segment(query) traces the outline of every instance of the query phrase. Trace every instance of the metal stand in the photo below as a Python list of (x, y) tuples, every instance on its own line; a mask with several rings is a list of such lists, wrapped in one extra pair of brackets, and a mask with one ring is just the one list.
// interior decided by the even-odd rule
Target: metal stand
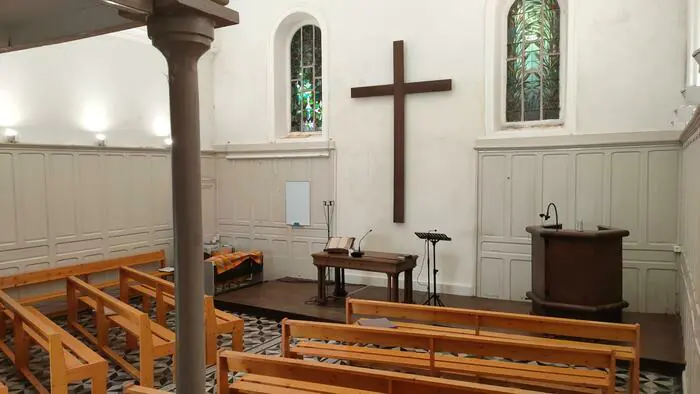
[[(420, 233), (418, 231), (416, 234), (420, 239), (424, 239), (432, 245), (433, 264), (432, 279), (431, 281), (430, 274), (431, 265), (430, 260), (430, 245), (427, 252), (428, 276), (428, 297), (424, 304), (424, 305), (445, 306), (443, 302), (441, 301), (440, 296), (437, 291), (437, 273), (440, 271), (437, 269), (436, 244), (440, 241), (451, 241), (451, 238), (444, 234), (435, 232)], [(431, 287), (431, 283), (432, 281), (432, 290)]]

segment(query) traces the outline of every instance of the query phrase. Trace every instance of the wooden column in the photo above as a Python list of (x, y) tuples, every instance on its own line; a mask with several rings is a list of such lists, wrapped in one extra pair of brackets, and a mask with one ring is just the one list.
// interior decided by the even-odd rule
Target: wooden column
[(155, 15), (148, 19), (148, 31), (154, 46), (162, 52), (168, 62), (172, 137), (172, 190), (173, 194), (176, 298), (176, 352), (178, 359), (176, 367), (177, 391), (183, 393), (205, 393), (205, 332), (202, 318), (204, 314), (203, 305), (204, 294), (203, 271), (203, 235), (201, 189), (200, 126), (198, 76), (198, 60), (210, 48), (214, 35), (214, 21), (194, 11), (184, 11), (172, 14)]

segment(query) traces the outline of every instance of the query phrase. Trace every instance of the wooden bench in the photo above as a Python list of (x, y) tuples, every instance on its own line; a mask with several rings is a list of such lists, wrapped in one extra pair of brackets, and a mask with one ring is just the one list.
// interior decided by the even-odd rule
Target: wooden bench
[[(324, 363), (313, 362), (229, 351), (221, 351), (218, 356), (217, 377), (217, 394), (242, 393), (331, 393), (356, 394), (379, 393), (463, 394), (470, 393), (517, 394), (536, 393), (532, 391), (423, 376)], [(247, 372), (241, 379), (229, 384), (229, 373)]]
[[(166, 315), (168, 310), (175, 307), (175, 287), (173, 283), (129, 267), (121, 267), (120, 272), (120, 297), (123, 302), (128, 302), (130, 293), (135, 291), (142, 296), (142, 310), (150, 314), (151, 306), (155, 301), (156, 319), (157, 323), (166, 326)], [(232, 350), (243, 351), (244, 320), (229, 313), (214, 308), (214, 299), (210, 296), (204, 296), (204, 320), (206, 336), (206, 365), (212, 365), (216, 364), (218, 334), (230, 333), (232, 337)], [(133, 336), (127, 338), (129, 346), (133, 346)], [(134, 281), (137, 284), (129, 284)]]
[[(313, 356), (352, 361), (363, 365), (389, 367), (412, 371), (426, 371), (435, 376), (465, 375), (541, 389), (555, 389), (567, 392), (600, 392), (615, 393), (615, 359), (611, 349), (582, 349), (565, 344), (529, 343), (502, 338), (458, 335), (441, 332), (407, 332), (389, 328), (377, 328), (351, 325), (288, 320), (282, 320), (282, 356), (295, 358)], [(564, 367), (455, 356), (459, 353), (480, 357), (501, 357), (514, 360), (564, 364)], [(303, 341), (290, 348), (291, 339), (303, 339), (334, 341), (350, 344), (332, 344), (324, 342)], [(355, 345), (373, 345), (383, 347), (398, 347), (418, 351), (407, 351), (359, 346)], [(601, 370), (571, 368), (583, 365), (588, 365)]]
[(1, 382), (0, 383), (0, 394), (9, 394), (8, 387)]
[[(85, 345), (73, 337), (34, 308), (21, 305), (4, 292), (0, 290), (0, 302), (4, 308), (0, 316), (0, 332), (4, 336), (6, 331), (5, 322), (5, 316), (12, 320), (14, 337), (14, 351), (4, 341), (0, 344), (0, 348), (14, 364), (17, 370), (41, 393), (68, 394), (68, 383), (92, 379), (92, 393), (106, 393), (108, 365), (106, 361)], [(44, 388), (40, 380), (29, 370), (30, 346), (30, 341), (35, 343), (49, 353), (50, 391)]]
[[(154, 383), (154, 360), (161, 357), (172, 355), (174, 362), (175, 346), (175, 334), (166, 328), (150, 320), (148, 315), (117, 299), (101, 291), (95, 287), (75, 277), (69, 277), (67, 281), (68, 323), (116, 363), (139, 381), (142, 386), (153, 387)], [(136, 368), (110, 348), (108, 335), (111, 323), (117, 325), (138, 340), (139, 350), (140, 369)], [(93, 309), (95, 313), (97, 336), (92, 335), (78, 320), (78, 311), (80, 302)], [(175, 366), (173, 361), (173, 376)]]
[[(89, 284), (91, 275), (113, 271), (117, 271), (121, 267), (132, 267), (154, 265), (158, 267), (152, 274), (163, 278), (173, 274), (156, 270), (165, 267), (166, 263), (164, 250), (146, 253), (130, 256), (79, 264), (3, 277), (0, 277), (0, 290), (17, 289), (27, 286), (64, 280), (71, 276), (78, 277)], [(20, 304), (27, 305), (65, 297), (65, 290), (43, 294), (15, 298)], [(112, 280), (99, 283), (90, 283), (98, 289), (105, 289), (119, 286), (119, 280)]]
[[(355, 322), (355, 315), (359, 315), (395, 319), (392, 323), (396, 325), (398, 330), (406, 332), (443, 332), (460, 335), (478, 335), (488, 337), (512, 339), (530, 343), (555, 344), (567, 345), (590, 349), (612, 349), (616, 358), (630, 363), (629, 391), (636, 394), (639, 390), (640, 324), (622, 324), (568, 319), (488, 311), (404, 304), (347, 298), (346, 303), (346, 321), (349, 325)], [(544, 335), (566, 337), (566, 339), (544, 337)], [(607, 341), (607, 343), (591, 343), (590, 340)], [(450, 327), (436, 326), (436, 324), (450, 325)]]
[(168, 392), (156, 389), (141, 386), (130, 384), (124, 384), (124, 394), (163, 394)]

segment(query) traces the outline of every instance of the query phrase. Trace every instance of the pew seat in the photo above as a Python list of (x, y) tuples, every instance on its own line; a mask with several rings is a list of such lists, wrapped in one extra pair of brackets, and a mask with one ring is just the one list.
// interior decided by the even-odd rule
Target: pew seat
[[(535, 391), (439, 378), (333, 364), (306, 361), (223, 350), (218, 356), (217, 373), (217, 394), (250, 393), (285, 393), (349, 394), (353, 393), (363, 394), (378, 393), (389, 394), (410, 393), (433, 394), (524, 394), (543, 393)], [(229, 373), (237, 374), (241, 372), (246, 374), (229, 384)]]
[[(9, 318), (12, 322), (14, 338), (14, 350), (10, 348), (4, 341), (0, 344), (0, 348), (14, 364), (16, 368), (35, 388), (39, 393), (68, 394), (68, 383), (91, 379), (92, 393), (99, 394), (106, 393), (108, 366), (106, 361), (84, 344), (72, 336), (35, 308), (23, 306), (0, 290), (0, 302), (3, 308), (0, 318), (0, 332), (5, 333), (5, 317)], [(50, 390), (46, 389), (35, 375), (29, 369), (30, 354), (29, 350), (30, 342), (34, 343), (49, 353)]]
[[(156, 312), (156, 323), (165, 326), (167, 309), (175, 308), (175, 287), (173, 283), (140, 271), (124, 266), (120, 271), (120, 298), (126, 303), (131, 292), (136, 292), (142, 296), (142, 310), (150, 314), (151, 306), (155, 302)], [(219, 334), (232, 334), (232, 350), (243, 351), (244, 320), (222, 310), (215, 309), (213, 296), (204, 295), (204, 319), (206, 338), (206, 365), (212, 365), (216, 363), (217, 341)]]
[(348, 298), (346, 302), (346, 323), (360, 325), (366, 322), (368, 317), (390, 319), (398, 331), (405, 332), (421, 333), (435, 332), (469, 336), (480, 336), (505, 339), (530, 343), (562, 345), (594, 350), (612, 350), (616, 359), (630, 364), (630, 378), (629, 391), (636, 394), (639, 390), (640, 352), (641, 333), (639, 324), (625, 324), (569, 319), (501, 312), (456, 308), (404, 304)]
[[(297, 358), (307, 356), (345, 360), (362, 365), (387, 367), (414, 372), (423, 370), (435, 376), (449, 376), (462, 375), (501, 381), (505, 384), (522, 383), (523, 386), (543, 389), (566, 388), (565, 392), (606, 392), (611, 394), (615, 392), (615, 359), (611, 349), (584, 349), (558, 344), (527, 343), (500, 338), (456, 335), (447, 333), (405, 332), (394, 329), (286, 320), (282, 320), (282, 354), (286, 357)], [(483, 359), (486, 357), (539, 362), (527, 364), (495, 359)], [(579, 366), (586, 364), (600, 369), (569, 368), (570, 365)], [(467, 358), (454, 354), (469, 354), (477, 357)], [(315, 342), (314, 339), (339, 343)], [(538, 363), (553, 363), (557, 365), (542, 365)], [(291, 347), (292, 339), (298, 343)], [(392, 347), (387, 350), (380, 347)]]
[[(175, 334), (166, 328), (151, 321), (147, 314), (105, 293), (85, 282), (75, 277), (67, 278), (68, 288), (67, 296), (68, 304), (68, 324), (76, 330), (117, 364), (138, 380), (143, 387), (154, 387), (154, 360), (161, 357), (174, 356), (175, 352)], [(125, 331), (127, 335), (136, 339), (138, 343), (139, 355), (139, 368), (136, 368), (109, 346), (109, 329), (114, 324)], [(93, 309), (95, 313), (97, 336), (91, 334), (78, 320), (78, 310), (81, 303)], [(175, 367), (173, 362), (173, 372)]]

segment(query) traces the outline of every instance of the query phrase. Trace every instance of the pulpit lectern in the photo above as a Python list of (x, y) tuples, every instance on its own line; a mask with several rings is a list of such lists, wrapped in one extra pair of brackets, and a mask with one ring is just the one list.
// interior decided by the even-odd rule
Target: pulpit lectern
[(596, 231), (580, 231), (564, 229), (560, 226), (529, 226), (525, 230), (532, 235), (532, 290), (526, 294), (532, 302), (532, 313), (538, 315), (615, 322), (621, 322), (622, 310), (629, 305), (622, 297), (622, 238), (629, 235), (629, 231), (602, 226), (598, 226)]

